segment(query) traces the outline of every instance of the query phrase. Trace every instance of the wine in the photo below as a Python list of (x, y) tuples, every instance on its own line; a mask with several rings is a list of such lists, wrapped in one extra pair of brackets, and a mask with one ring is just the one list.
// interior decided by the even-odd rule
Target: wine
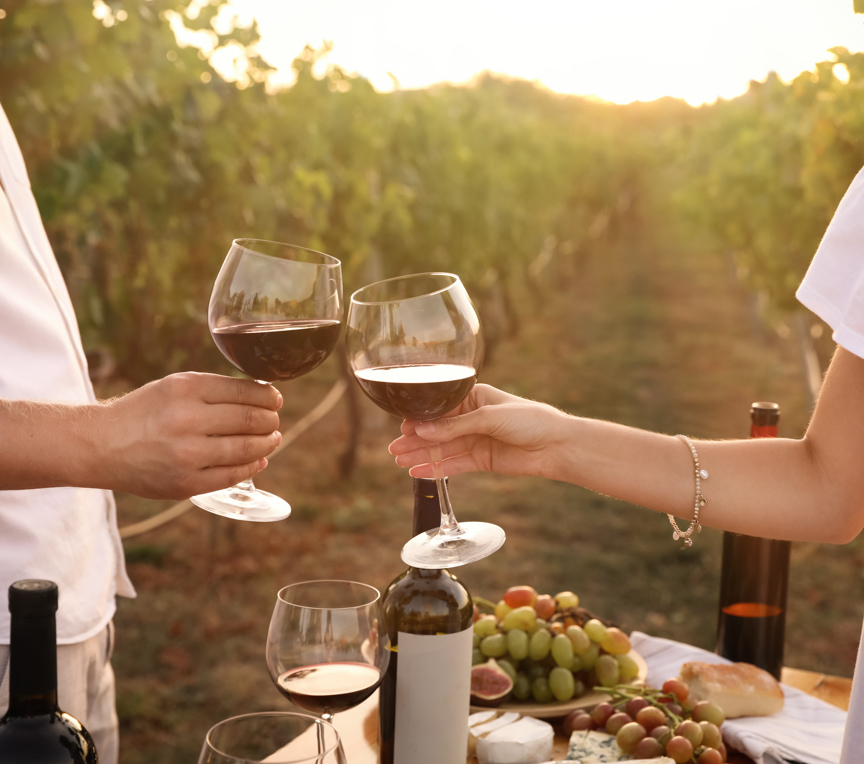
[(368, 664), (347, 662), (343, 663), (334, 662), (295, 669), (286, 672), (277, 679), (277, 687), (290, 700), (298, 706), (317, 714), (334, 714), (354, 707), (370, 697), (380, 683), (381, 673), (378, 668)]
[(236, 367), (254, 379), (269, 382), (290, 380), (308, 373), (318, 366), (330, 355), (338, 340), (341, 322), (334, 320), (291, 320), (229, 325), (224, 327), (214, 327), (211, 332), (215, 343), (224, 356)]
[[(782, 671), (785, 635), (785, 614), (791, 544), (787, 541), (760, 538), (724, 532), (716, 649), (720, 655), (733, 661), (750, 663), (766, 670), (779, 680)], [(780, 406), (774, 403), (754, 403), (751, 408), (751, 438), (776, 437)]]
[(437, 418), (456, 407), (464, 398), (475, 384), (477, 378), (476, 369), (467, 366), (448, 364), (417, 364), (413, 365), (379, 367), (355, 370), (355, 376), (361, 388), (378, 406), (395, 415), (405, 419), (428, 420)]
[(9, 587), (9, 605), (11, 620), (9, 674), (9, 708), (0, 721), (0, 762), (14, 762), (18, 764), (97, 764), (98, 758), (93, 740), (82, 724), (57, 706), (56, 612), (58, 601), (58, 588), (52, 581), (27, 580), (14, 583)]
[[(465, 722), (469, 711), (471, 654), (473, 645), (473, 603), (466, 587), (446, 569), (409, 568), (389, 585), (384, 596), (384, 615), (392, 644), (390, 662), (381, 684), (379, 699), (380, 764), (463, 764), (466, 755), (467, 733)], [(439, 513), (436, 483), (432, 480), (415, 479), (415, 530), (429, 530), (437, 525)]]

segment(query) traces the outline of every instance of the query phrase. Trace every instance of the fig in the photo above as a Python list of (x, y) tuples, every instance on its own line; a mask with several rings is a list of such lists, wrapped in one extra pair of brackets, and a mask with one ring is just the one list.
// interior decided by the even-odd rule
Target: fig
[(495, 707), (506, 701), (510, 696), (513, 690), (514, 682), (508, 674), (493, 657), (487, 661), (471, 668), (471, 703), (480, 706)]

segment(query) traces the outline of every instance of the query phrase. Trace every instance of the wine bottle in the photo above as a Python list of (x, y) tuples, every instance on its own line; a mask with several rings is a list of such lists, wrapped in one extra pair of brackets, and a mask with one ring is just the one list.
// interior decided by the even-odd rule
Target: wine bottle
[(78, 720), (58, 708), (57, 691), (56, 612), (58, 605), (58, 588), (53, 582), (41, 580), (24, 580), (13, 583), (9, 589), (9, 607), (11, 619), (9, 673), (9, 708), (0, 721), (0, 762), (14, 762), (18, 764), (97, 764), (98, 758), (92, 737)]
[[(473, 644), (473, 603), (467, 588), (447, 570), (410, 567), (388, 586), (384, 594), (383, 609), (393, 652), (379, 692), (379, 739), (381, 764), (464, 764), (467, 752), (467, 717), (469, 712), (471, 659)], [(414, 479), (414, 534), (437, 531), (441, 519), (435, 480)]]
[[(750, 663), (768, 671), (779, 680), (783, 664), (788, 576), (791, 544), (787, 541), (759, 538), (724, 532), (716, 649), (717, 653), (733, 661)], [(777, 437), (780, 410), (777, 403), (757, 402), (751, 405), (751, 438)]]

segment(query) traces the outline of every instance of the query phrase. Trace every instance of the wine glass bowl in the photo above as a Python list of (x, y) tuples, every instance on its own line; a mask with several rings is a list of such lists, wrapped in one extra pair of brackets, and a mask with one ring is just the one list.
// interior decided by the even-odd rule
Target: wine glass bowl
[[(336, 345), (340, 334), (342, 311), (342, 279), (340, 262), (330, 255), (280, 242), (251, 239), (236, 239), (231, 246), (214, 284), (208, 310), (208, 325), (215, 344), (226, 358), (238, 369), (262, 384), (291, 380), (310, 372), (326, 360)], [(280, 520), (290, 515), (290, 504), (279, 497), (256, 488), (250, 479), (231, 488), (192, 497), (193, 503), (211, 512), (236, 519), (256, 521)]]
[(338, 732), (327, 721), (308, 715), (289, 712), (259, 712), (235, 716), (217, 723), (208, 731), (197, 764), (290, 764), (346, 764)]
[[(437, 272), (406, 275), (381, 281), (359, 289), (351, 296), (346, 324), (345, 344), (349, 365), (359, 386), (369, 398), (384, 410), (401, 418), (425, 421), (438, 418), (459, 405), (474, 386), (484, 353), (484, 339), (478, 315), (461, 280), (454, 274)], [(503, 529), (489, 523), (457, 523), (443, 477), (436, 474), (442, 517), (440, 528), (414, 537), (402, 549), (402, 559), (409, 565), (428, 568), (449, 568), (479, 560), (494, 552), (505, 542)], [(431, 446), (432, 458), (440, 463), (435, 446)]]
[(378, 687), (389, 663), (390, 641), (383, 620), (380, 592), (372, 586), (352, 581), (322, 580), (304, 582), (287, 586), (279, 590), (269, 626), (265, 656), (270, 676), (279, 691), (296, 705), (330, 720), (334, 714), (355, 707), (371, 696)]

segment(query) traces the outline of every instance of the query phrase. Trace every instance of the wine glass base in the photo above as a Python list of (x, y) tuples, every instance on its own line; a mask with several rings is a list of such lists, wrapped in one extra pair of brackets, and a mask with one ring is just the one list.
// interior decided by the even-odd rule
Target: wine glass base
[(493, 524), (480, 522), (459, 523), (461, 534), (452, 536), (442, 535), (436, 530), (417, 535), (404, 545), (401, 552), (402, 561), (413, 568), (440, 569), (456, 567), (478, 561), (492, 554), (502, 546), (506, 539), (503, 529)]
[(256, 522), (270, 522), (284, 520), (291, 515), (291, 506), (285, 500), (271, 493), (258, 489), (247, 491), (234, 487), (191, 497), (190, 501), (197, 506), (215, 514), (237, 520)]

